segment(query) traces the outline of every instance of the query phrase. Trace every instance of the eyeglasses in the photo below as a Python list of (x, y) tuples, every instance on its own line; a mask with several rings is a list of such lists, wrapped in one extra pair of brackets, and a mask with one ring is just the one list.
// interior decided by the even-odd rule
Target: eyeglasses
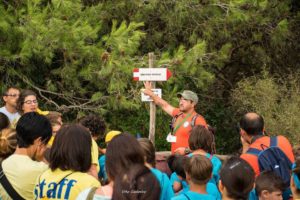
[(28, 100), (23, 102), (26, 104), (38, 104), (38, 101), (36, 100)]
[(6, 94), (4, 96), (19, 97), (19, 94)]

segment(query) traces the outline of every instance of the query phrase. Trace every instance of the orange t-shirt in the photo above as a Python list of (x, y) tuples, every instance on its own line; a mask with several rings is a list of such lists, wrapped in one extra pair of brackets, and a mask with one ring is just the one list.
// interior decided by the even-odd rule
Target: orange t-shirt
[[(178, 127), (176, 126), (180, 125), (176, 131), (176, 132), (172, 134), (176, 136), (176, 142), (172, 142), (171, 145), (171, 151), (173, 154), (175, 150), (180, 147), (188, 147), (188, 141), (191, 129), (192, 129), (191, 123), (193, 118), (197, 113), (195, 112), (193, 112), (186, 120), (184, 123), (182, 123), (184, 119), (185, 119), (187, 115), (186, 114), (182, 114), (178, 116), (174, 124), (174, 127)], [(196, 118), (195, 125), (203, 125), (203, 126), (207, 127), (207, 124), (203, 116), (202, 116), (198, 114), (198, 117)], [(180, 111), (177, 107), (173, 112), (172, 115), (174, 117), (180, 113)]]
[[(283, 152), (288, 158), (293, 164), (295, 160), (294, 157), (292, 147), (288, 139), (283, 136), (277, 136), (277, 145)], [(254, 170), (256, 178), (259, 174), (260, 174), (258, 161), (258, 157), (256, 155), (245, 153), (246, 154), (242, 154), (240, 157), (249, 163)], [(253, 148), (257, 149), (262, 150), (262, 146), (266, 146), (269, 147), (270, 145), (270, 137), (265, 136), (265, 137), (258, 138), (258, 139), (251, 144), (249, 148)]]

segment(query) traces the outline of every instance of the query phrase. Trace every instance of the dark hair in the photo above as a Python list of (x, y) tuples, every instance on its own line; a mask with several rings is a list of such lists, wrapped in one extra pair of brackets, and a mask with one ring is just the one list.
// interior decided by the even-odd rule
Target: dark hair
[(24, 102), (26, 97), (29, 96), (33, 95), (33, 96), (37, 97), (37, 96), (35, 92), (31, 90), (25, 89), (26, 90), (22, 90), (19, 97), (17, 101), (17, 107), (16, 107), (18, 112), (21, 114), (23, 114), (22, 105), (23, 107)]
[(214, 135), (206, 128), (200, 125), (198, 125), (193, 127), (190, 133), (190, 136), (188, 141), (190, 149), (193, 151), (200, 149), (201, 149), (211, 154), (213, 153), (215, 143), (214, 142)]
[(190, 175), (191, 179), (192, 182), (196, 184), (201, 185), (205, 184), (210, 180), (212, 173), (212, 164), (210, 160), (206, 157), (201, 155), (194, 155), (191, 157), (187, 158), (184, 166), (185, 172)]
[(255, 181), (255, 189), (257, 194), (260, 195), (263, 190), (266, 190), (271, 193), (271, 192), (280, 191), (284, 191), (285, 187), (285, 185), (283, 181), (275, 172), (271, 171), (263, 171), (265, 172), (261, 172)]
[(108, 144), (106, 152), (106, 161), (105, 165), (107, 174), (110, 179), (114, 180), (116, 178), (115, 177), (119, 176), (130, 169), (132, 165), (137, 164), (144, 164), (144, 158), (142, 149), (135, 137), (131, 135), (128, 133), (123, 133), (114, 137)]
[(115, 179), (114, 183), (113, 190), (112, 200), (158, 200), (160, 196), (161, 188), (160, 190), (160, 185), (158, 181), (148, 168), (140, 164), (132, 165), (129, 170), (125, 173)]
[(97, 137), (101, 136), (100, 137), (100, 139), (102, 139), (104, 138), (104, 134), (106, 129), (105, 121), (99, 116), (94, 114), (89, 114), (89, 115), (84, 117), (80, 119), (79, 118), (79, 123), (83, 125), (84, 127), (88, 128), (92, 135), (92, 136)]
[(12, 154), (13, 154), (15, 150), (17, 145), (16, 133), (17, 132), (13, 129), (8, 128), (6, 129), (1, 130), (0, 141), (0, 159), (2, 160), (6, 158)]
[(256, 135), (263, 134), (264, 125), (264, 121), (263, 117), (258, 114), (254, 113), (246, 113), (242, 118), (239, 123), (240, 128), (241, 128), (249, 135)]
[(61, 128), (56, 135), (52, 146), (50, 152), (50, 162), (49, 167), (53, 170), (58, 168), (62, 170), (71, 170), (83, 172), (87, 172), (90, 169), (92, 161), (91, 160), (91, 155), (92, 139), (90, 133), (86, 129), (86, 128), (81, 125), (77, 124), (73, 124), (69, 125), (66, 125)]
[(180, 155), (174, 154), (176, 155), (172, 155), (167, 158), (167, 162), (169, 167), (172, 172), (177, 172), (175, 173), (185, 179), (186, 178), (185, 169), (184, 171), (184, 166), (186, 162), (186, 160), (188, 157)]
[(33, 144), (35, 139), (41, 137), (41, 141), (45, 144), (47, 144), (51, 137), (52, 133), (52, 128), (50, 123), (48, 119), (44, 116), (38, 114), (38, 113), (34, 112), (30, 112), (23, 115), (21, 117), (18, 121), (16, 126), (17, 138), (18, 147), (22, 148), (26, 148)]
[(138, 141), (142, 148), (145, 159), (146, 157), (146, 162), (152, 166), (153, 167), (155, 167), (156, 162), (155, 159), (155, 148), (152, 142), (147, 138), (139, 138)]
[(0, 112), (0, 130), (2, 130), (6, 128), (9, 128), (10, 124), (10, 122), (8, 118), (4, 113)]
[(255, 178), (255, 174), (253, 169), (252, 168), (246, 161), (241, 158), (237, 157), (230, 157), (225, 163), (221, 169), (220, 174), (220, 179), (225, 188), (228, 193), (228, 197), (235, 199), (247, 200), (250, 192), (253, 188)]
[(3, 93), (3, 96), (6, 96), (9, 92), (9, 90), (13, 89), (21, 91), (20, 90), (20, 89), (14, 86), (10, 86), (6, 88)]

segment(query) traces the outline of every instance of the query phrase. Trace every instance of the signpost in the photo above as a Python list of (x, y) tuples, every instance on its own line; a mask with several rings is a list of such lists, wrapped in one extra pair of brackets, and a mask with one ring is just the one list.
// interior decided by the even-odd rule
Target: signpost
[[(141, 96), (141, 98), (143, 102), (149, 102), (154, 101), (149, 97), (151, 96), (145, 95), (142, 91)], [(153, 93), (161, 98), (162, 96), (162, 90), (157, 88), (156, 89), (152, 89), (152, 91)]]
[(138, 81), (166, 81), (170, 78), (172, 74), (170, 70), (166, 68), (135, 68), (133, 71), (133, 80)]
[[(138, 81), (151, 81), (151, 84), (153, 88), (155, 88), (155, 81), (167, 81), (172, 75), (171, 71), (169, 69), (165, 68), (154, 68), (154, 53), (150, 53), (148, 54), (149, 58), (149, 68), (135, 68), (133, 71), (133, 80)], [(156, 111), (156, 106), (155, 104), (149, 96), (145, 95), (142, 92), (142, 101), (146, 101), (150, 102), (150, 115), (149, 134), (149, 138), (151, 142), (155, 145), (155, 131)], [(160, 97), (161, 97), (161, 89), (156, 89), (152, 89), (153, 92)]]

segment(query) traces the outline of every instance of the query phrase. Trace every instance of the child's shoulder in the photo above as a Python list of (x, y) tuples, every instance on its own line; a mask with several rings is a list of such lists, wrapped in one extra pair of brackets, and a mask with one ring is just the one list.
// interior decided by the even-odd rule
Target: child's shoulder
[(216, 197), (213, 196), (208, 194), (202, 194), (195, 192), (190, 191), (186, 192), (177, 196), (172, 198), (172, 200), (199, 200), (197, 199), (206, 200), (216, 200)]

